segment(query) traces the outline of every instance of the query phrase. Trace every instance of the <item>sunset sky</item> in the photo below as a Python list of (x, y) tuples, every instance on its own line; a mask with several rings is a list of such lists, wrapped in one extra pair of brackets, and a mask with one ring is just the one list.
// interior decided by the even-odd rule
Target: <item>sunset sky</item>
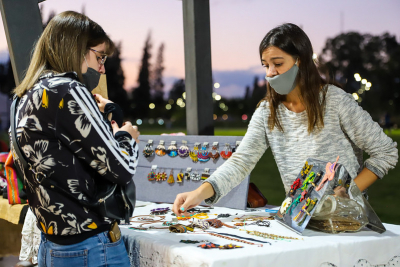
[[(396, 35), (399, 41), (400, 31), (400, 0), (337, 0), (333, 1), (323, 0), (305, 0), (301, 1), (289, 0), (278, 1), (258, 0), (210, 0), (212, 61), (214, 82), (219, 82), (221, 87), (215, 91), (224, 96), (243, 96), (245, 86), (252, 84), (255, 74), (262, 78), (264, 69), (261, 67), (258, 52), (258, 45), (265, 34), (272, 28), (280, 24), (287, 22), (295, 23), (303, 28), (310, 38), (316, 53), (320, 53), (327, 38), (335, 36), (341, 32), (356, 31), (361, 33), (380, 34), (387, 32)], [(126, 79), (124, 87), (128, 90), (136, 85), (142, 50), (146, 36), (151, 31), (153, 45), (151, 62), (154, 62), (159, 45), (165, 42), (165, 68), (164, 75), (166, 84), (165, 91), (169, 91), (173, 81), (179, 78), (184, 78), (184, 57), (183, 34), (182, 2), (178, 0), (115, 0), (111, 1), (101, 0), (94, 1), (82, 0), (48, 0), (40, 4), (45, 20), (51, 11), (60, 12), (68, 10), (81, 11), (84, 6), (86, 15), (101, 25), (114, 41), (122, 43), (123, 67)], [(4, 60), (7, 50), (4, 28), (0, 26), (0, 60)], [(341, 13), (343, 18), (341, 24)]]

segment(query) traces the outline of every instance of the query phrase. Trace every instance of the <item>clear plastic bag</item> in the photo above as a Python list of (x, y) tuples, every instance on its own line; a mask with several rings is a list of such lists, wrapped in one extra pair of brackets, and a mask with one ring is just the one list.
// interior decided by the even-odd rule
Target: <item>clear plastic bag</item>
[(368, 224), (368, 218), (364, 208), (353, 199), (331, 195), (325, 195), (321, 200), (314, 214), (309, 222), (308, 227), (317, 230), (329, 233), (352, 232), (358, 231)]

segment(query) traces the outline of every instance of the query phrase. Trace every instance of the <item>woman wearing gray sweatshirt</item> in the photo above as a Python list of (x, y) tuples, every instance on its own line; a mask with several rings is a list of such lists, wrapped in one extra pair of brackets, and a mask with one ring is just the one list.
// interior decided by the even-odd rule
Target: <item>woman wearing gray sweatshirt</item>
[[(352, 95), (333, 85), (327, 83), (320, 75), (312, 58), (313, 52), (311, 43), (304, 31), (294, 24), (284, 24), (271, 30), (261, 42), (259, 50), (262, 65), (266, 68), (267, 95), (259, 104), (249, 124), (247, 132), (235, 153), (221, 166), (196, 190), (178, 194), (174, 203), (173, 210), (177, 215), (184, 214), (186, 210), (199, 205), (204, 199), (209, 204), (215, 203), (241, 182), (252, 170), (267, 148), (271, 149), (282, 178), (283, 184), (287, 194), (307, 158), (315, 158), (332, 162), (340, 155), (339, 163), (343, 164), (358, 187), (362, 191), (366, 189), (379, 178), (383, 177), (389, 170), (394, 168), (398, 160), (397, 143), (387, 136), (378, 124), (372, 120), (371, 116), (358, 105)], [(363, 164), (362, 151), (366, 152), (370, 156)], [(345, 194), (344, 188), (338, 188), (334, 191), (339, 195)]]

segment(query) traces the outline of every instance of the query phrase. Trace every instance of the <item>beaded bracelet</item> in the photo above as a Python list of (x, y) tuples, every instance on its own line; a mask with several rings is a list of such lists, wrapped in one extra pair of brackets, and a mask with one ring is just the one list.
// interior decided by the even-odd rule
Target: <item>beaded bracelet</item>
[[(252, 231), (241, 229), (239, 230), (243, 231), (247, 231), (245, 232), (248, 233), (248, 234), (257, 236), (270, 239), (276, 240), (285, 239), (296, 240), (300, 240), (299, 238), (292, 237), (288, 236), (284, 236), (272, 234), (260, 232), (258, 231)], [(300, 239), (302, 240), (304, 239)]]
[[(163, 221), (165, 218), (165, 216), (157, 215), (138, 215), (136, 216), (130, 217), (129, 221), (135, 223), (141, 223), (145, 222), (154, 223)], [(154, 217), (159, 217), (160, 219), (158, 220), (154, 220)], [(131, 220), (135, 218), (139, 218), (138, 219), (137, 221), (133, 220)]]
[(198, 219), (207, 219), (210, 217), (205, 213), (199, 213), (192, 216), (195, 218)]
[(173, 233), (186, 233), (187, 231), (186, 227), (184, 225), (178, 224), (177, 225), (173, 225), (169, 226), (169, 231)]

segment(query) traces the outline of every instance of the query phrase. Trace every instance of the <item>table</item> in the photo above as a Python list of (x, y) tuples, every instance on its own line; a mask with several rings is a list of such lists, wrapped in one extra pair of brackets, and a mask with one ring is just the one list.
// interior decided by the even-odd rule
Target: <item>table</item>
[[(276, 221), (271, 221), (271, 227), (245, 226), (249, 230), (255, 230), (275, 234), (295, 237), (304, 239), (289, 241), (279, 240), (275, 241), (249, 235), (242, 231), (225, 227), (211, 230), (215, 232), (230, 233), (263, 241), (270, 241), (271, 245), (266, 244), (262, 247), (240, 243), (234, 243), (245, 247), (231, 250), (207, 249), (197, 248), (197, 244), (185, 244), (178, 242), (183, 239), (205, 240), (222, 245), (230, 243), (231, 241), (205, 234), (181, 234), (171, 233), (166, 229), (158, 229), (143, 231), (129, 229), (129, 225), (121, 225), (122, 236), (128, 251), (132, 266), (199, 266), (203, 267), (210, 266), (214, 267), (225, 266), (233, 267), (254, 266), (363, 266), (400, 266), (400, 225), (384, 224), (387, 230), (384, 234), (379, 234), (369, 230), (365, 230), (355, 233), (328, 234), (306, 229), (301, 236), (281, 225)], [(229, 213), (234, 215), (228, 218), (220, 218), (221, 221), (230, 223), (234, 217), (253, 214), (266, 216), (265, 210), (260, 208), (253, 212), (216, 207), (209, 213)], [(169, 204), (158, 204), (138, 201), (134, 215), (148, 215), (151, 209), (163, 207), (173, 207)], [(170, 221), (173, 216), (167, 215), (166, 220)], [(162, 223), (154, 224), (159, 227)], [(217, 216), (209, 216), (214, 219)]]

